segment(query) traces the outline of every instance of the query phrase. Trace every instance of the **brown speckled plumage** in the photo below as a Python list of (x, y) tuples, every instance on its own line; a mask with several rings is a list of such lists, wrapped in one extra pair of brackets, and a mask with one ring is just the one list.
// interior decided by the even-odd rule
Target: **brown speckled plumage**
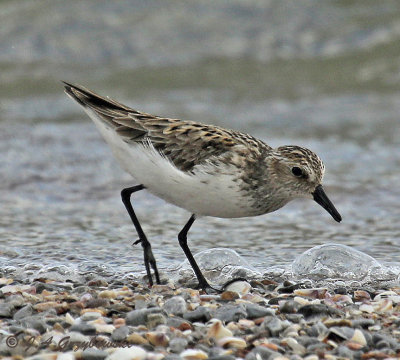
[(96, 111), (107, 125), (113, 128), (127, 143), (132, 142), (151, 143), (155, 149), (166, 157), (179, 169), (183, 171), (189, 171), (195, 166), (211, 158), (218, 157), (232, 149), (246, 156), (249, 149), (271, 149), (268, 145), (250, 135), (210, 125), (194, 122), (155, 116), (135, 110), (108, 98), (102, 97), (83, 87), (75, 85), (68, 85), (67, 92), (80, 102)]
[(261, 215), (277, 210), (294, 198), (312, 198), (329, 212), (337, 222), (342, 218), (326, 195), (321, 185), (325, 168), (319, 157), (310, 150), (297, 146), (282, 146), (275, 149), (250, 135), (216, 126), (155, 116), (132, 109), (111, 99), (102, 97), (89, 90), (77, 85), (66, 84), (65, 90), (68, 95), (81, 105), (94, 122), (122, 167), (134, 177), (140, 185), (124, 189), (121, 193), (122, 199), (136, 229), (143, 247), (146, 270), (150, 283), (153, 284), (150, 267), (154, 270), (156, 281), (160, 282), (155, 260), (149, 243), (131, 206), (130, 197), (132, 193), (145, 188), (166, 201), (190, 211), (192, 215), (178, 236), (179, 242), (195, 272), (200, 285), (204, 289), (210, 287), (200, 270), (187, 245), (187, 233), (198, 215), (232, 218)]

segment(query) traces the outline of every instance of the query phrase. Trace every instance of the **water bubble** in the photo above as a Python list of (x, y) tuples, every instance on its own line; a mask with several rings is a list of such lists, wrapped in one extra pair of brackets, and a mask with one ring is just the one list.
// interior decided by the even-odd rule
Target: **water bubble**
[(292, 264), (292, 269), (293, 277), (298, 280), (307, 277), (315, 282), (328, 281), (337, 286), (338, 282), (342, 286), (359, 287), (367, 283), (371, 285), (384, 281), (389, 282), (395, 281), (398, 271), (393, 267), (388, 267), (379, 263), (376, 259), (362, 252), (345, 245), (331, 243), (314, 247), (306, 251), (295, 259)]
[[(194, 255), (196, 261), (206, 278), (215, 284), (222, 284), (234, 278), (244, 278), (248, 279), (260, 277), (261, 274), (235, 251), (227, 248), (212, 248), (200, 252)], [(188, 278), (189, 276), (193, 278), (193, 271), (187, 259), (174, 270), (173, 281), (177, 281), (180, 277)]]

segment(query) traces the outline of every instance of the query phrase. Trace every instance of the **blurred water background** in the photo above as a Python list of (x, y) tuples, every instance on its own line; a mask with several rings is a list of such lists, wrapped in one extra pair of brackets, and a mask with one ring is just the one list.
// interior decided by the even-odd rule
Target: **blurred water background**
[[(217, 246), (233, 248), (260, 272), (271, 265), (289, 264), (304, 251), (316, 245), (334, 242), (353, 247), (372, 256), (381, 262), (400, 263), (400, 44), (400, 2), (396, 0), (329, 0), (231, 0), (214, 2), (210, 0), (182, 1), (163, 0), (15, 1), (0, 1), (0, 264), (3, 271), (35, 271), (52, 268), (110, 273), (143, 271), (141, 246), (131, 247), (136, 235), (119, 195), (121, 188), (133, 185), (131, 178), (121, 170), (88, 117), (63, 92), (61, 80), (79, 83), (145, 112), (214, 124), (247, 132), (261, 138), (271, 145), (295, 144), (309, 147), (322, 157), (327, 169), (325, 180), (327, 192), (344, 218), (339, 225), (313, 201), (295, 201), (275, 213), (259, 217), (230, 220), (203, 218), (196, 222), (189, 235), (189, 244), (194, 252)], [(133, 196), (134, 206), (152, 244), (160, 268), (164, 270), (183, 261), (184, 256), (177, 243), (177, 234), (191, 214), (167, 204), (145, 192)]]

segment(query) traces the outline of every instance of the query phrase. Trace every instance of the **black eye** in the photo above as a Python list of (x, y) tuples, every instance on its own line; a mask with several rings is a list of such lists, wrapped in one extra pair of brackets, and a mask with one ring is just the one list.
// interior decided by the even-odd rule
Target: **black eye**
[(292, 170), (293, 175), (297, 177), (301, 177), (303, 176), (303, 172), (301, 168), (297, 167), (293, 167)]

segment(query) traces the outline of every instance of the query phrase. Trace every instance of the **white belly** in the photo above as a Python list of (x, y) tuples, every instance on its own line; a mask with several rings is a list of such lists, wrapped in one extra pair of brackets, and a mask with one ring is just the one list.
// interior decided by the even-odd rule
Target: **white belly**
[(158, 153), (154, 148), (137, 144), (127, 144), (113, 130), (108, 128), (89, 111), (87, 111), (105, 139), (112, 149), (114, 155), (122, 167), (135, 178), (138, 183), (142, 184), (152, 193), (168, 202), (185, 209), (199, 216), (210, 216), (226, 218), (244, 217), (254, 215), (251, 206), (251, 199), (242, 198), (239, 186), (240, 181), (234, 181), (237, 176), (238, 169), (231, 165), (218, 167), (207, 165), (196, 167), (194, 175), (183, 172), (178, 169), (169, 161)]

